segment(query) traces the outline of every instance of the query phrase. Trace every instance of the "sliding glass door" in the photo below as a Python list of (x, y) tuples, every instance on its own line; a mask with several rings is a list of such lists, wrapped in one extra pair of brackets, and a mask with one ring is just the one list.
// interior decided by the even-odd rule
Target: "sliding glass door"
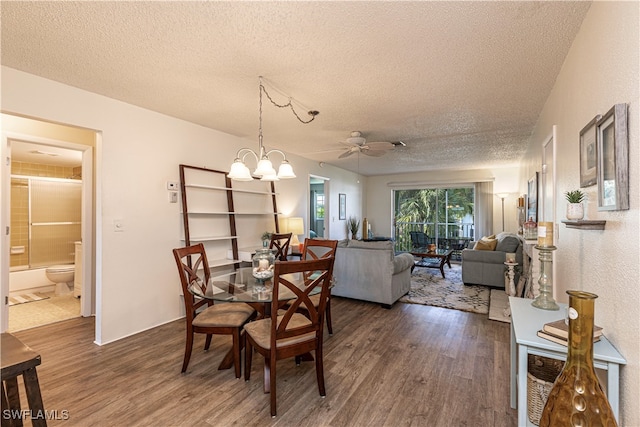
[(464, 187), (394, 190), (394, 227), (396, 246), (396, 251), (408, 251), (417, 244), (411, 240), (410, 232), (422, 232), (427, 241), (433, 242), (440, 248), (450, 248), (456, 250), (460, 250), (468, 240), (473, 240), (474, 232), (474, 189), (472, 185)]

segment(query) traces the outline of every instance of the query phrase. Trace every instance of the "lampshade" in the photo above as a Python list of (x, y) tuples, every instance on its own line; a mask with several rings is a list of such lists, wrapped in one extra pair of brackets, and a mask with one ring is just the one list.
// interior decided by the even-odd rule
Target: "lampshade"
[(304, 233), (304, 229), (303, 218), (299, 217), (290, 217), (287, 222), (287, 232), (290, 232), (295, 235), (303, 234)]
[(258, 162), (258, 163), (256, 168), (254, 172), (254, 175), (261, 177), (261, 176), (266, 175), (276, 175), (275, 169), (273, 167), (272, 163), (268, 158), (264, 157)]
[(262, 181), (278, 181), (279, 179), (275, 172), (275, 170), (273, 170), (273, 173), (265, 174), (259, 179)]
[(228, 176), (230, 178), (237, 181), (252, 181), (253, 179), (251, 176), (250, 171), (246, 165), (237, 157), (230, 169)]
[(296, 176), (291, 165), (287, 160), (283, 160), (283, 161), (280, 166), (278, 172), (278, 177), (281, 179), (286, 179), (295, 178)]
[(287, 232), (292, 233), (291, 244), (294, 248), (299, 246), (300, 242), (297, 235), (304, 233), (304, 228), (303, 219), (300, 217), (290, 217), (287, 221)]
[(496, 193), (496, 196), (501, 199), (504, 199), (508, 197), (509, 193)]

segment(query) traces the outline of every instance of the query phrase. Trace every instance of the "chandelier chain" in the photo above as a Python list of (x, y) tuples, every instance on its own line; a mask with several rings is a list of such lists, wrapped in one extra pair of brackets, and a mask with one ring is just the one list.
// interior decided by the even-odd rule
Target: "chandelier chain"
[[(285, 108), (289, 107), (293, 114), (301, 123), (306, 124), (311, 123), (320, 112), (314, 110), (308, 111), (308, 115), (312, 117), (308, 120), (303, 120), (295, 110), (290, 97), (288, 103), (284, 104), (279, 104), (275, 102), (267, 91), (264, 85), (260, 81), (260, 87), (261, 93), (264, 92), (264, 93), (272, 104), (277, 107), (281, 108)], [(262, 97), (260, 97), (260, 110), (262, 107)]]

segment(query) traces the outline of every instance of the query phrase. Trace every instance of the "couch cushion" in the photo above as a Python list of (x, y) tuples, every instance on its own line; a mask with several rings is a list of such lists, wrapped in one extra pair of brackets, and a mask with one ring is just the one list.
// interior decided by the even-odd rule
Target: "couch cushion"
[(517, 249), (520, 244), (518, 237), (514, 236), (506, 235), (508, 236), (500, 236), (503, 237), (497, 240), (497, 244), (495, 250), (504, 252), (509, 253), (515, 253)]
[(381, 251), (388, 251), (390, 261), (393, 262), (395, 254), (393, 250), (394, 242), (390, 241), (380, 241), (368, 242), (356, 240), (350, 240), (347, 248), (361, 249)]
[(473, 249), (478, 250), (492, 251), (496, 250), (496, 249), (498, 242), (496, 239), (488, 239), (483, 237), (482, 239), (477, 242), (476, 243)]
[(394, 257), (394, 269), (393, 274), (396, 274), (405, 270), (411, 267), (414, 263), (414, 259), (412, 255), (408, 253), (402, 253)]
[(357, 248), (379, 250), (393, 250), (393, 242), (389, 241), (372, 241), (368, 242), (356, 240), (350, 240), (347, 247), (353, 248)]

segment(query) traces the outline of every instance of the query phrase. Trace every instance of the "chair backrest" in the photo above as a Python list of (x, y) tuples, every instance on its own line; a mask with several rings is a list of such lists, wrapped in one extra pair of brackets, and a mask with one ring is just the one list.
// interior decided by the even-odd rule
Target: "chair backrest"
[(275, 256), (276, 260), (287, 261), (287, 258), (289, 246), (292, 235), (292, 233), (272, 233), (269, 248), (272, 249), (276, 249)]
[(312, 239), (306, 238), (305, 240), (301, 259), (305, 260), (309, 260), (325, 258), (330, 257), (335, 257), (338, 241), (336, 240)]
[(192, 292), (205, 294), (207, 284), (210, 277), (210, 270), (205, 249), (203, 243), (191, 246), (173, 249), (174, 257), (177, 265), (184, 297), (187, 319), (193, 319), (198, 308), (204, 305), (211, 305), (213, 301), (196, 298)]
[(430, 238), (426, 233), (417, 231), (411, 231), (409, 232), (412, 243), (412, 247), (416, 248), (419, 247), (424, 247), (431, 243), (433, 243), (433, 238)]
[[(276, 348), (276, 341), (287, 338), (313, 333), (318, 337), (322, 338), (323, 322), (333, 268), (334, 257), (322, 258), (324, 259), (281, 262), (276, 260), (273, 281), (273, 296), (271, 308), (271, 313), (285, 312), (278, 322), (271, 322), (271, 348)], [(299, 326), (289, 325), (290, 320), (300, 306), (304, 306), (308, 314), (309, 322)], [(290, 300), (286, 308), (281, 308), (279, 297), (282, 292), (293, 293), (297, 298)], [(314, 303), (309, 296), (310, 292), (317, 287), (321, 287), (320, 300), (318, 307), (314, 307)]]

